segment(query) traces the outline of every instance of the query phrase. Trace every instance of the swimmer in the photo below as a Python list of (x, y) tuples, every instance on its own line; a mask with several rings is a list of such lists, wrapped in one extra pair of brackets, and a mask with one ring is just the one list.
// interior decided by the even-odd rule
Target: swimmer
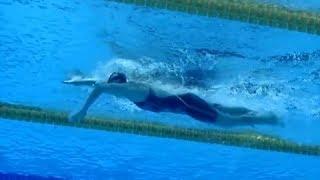
[(73, 78), (62, 83), (79, 86), (89, 86), (93, 87), (93, 90), (87, 99), (80, 111), (70, 116), (70, 121), (75, 122), (82, 121), (86, 115), (89, 108), (101, 94), (106, 93), (122, 98), (125, 98), (131, 101), (141, 109), (158, 113), (161, 112), (168, 112), (188, 115), (189, 116), (196, 120), (208, 123), (212, 123), (221, 126), (229, 127), (236, 126), (253, 126), (258, 124), (273, 125), (279, 124), (278, 118), (273, 113), (269, 112), (261, 113), (241, 107), (228, 107), (217, 104), (211, 104), (193, 93), (189, 93), (174, 95), (160, 89), (158, 89), (146, 84), (128, 81), (125, 74), (114, 71), (106, 81), (98, 81), (94, 79), (79, 77)]

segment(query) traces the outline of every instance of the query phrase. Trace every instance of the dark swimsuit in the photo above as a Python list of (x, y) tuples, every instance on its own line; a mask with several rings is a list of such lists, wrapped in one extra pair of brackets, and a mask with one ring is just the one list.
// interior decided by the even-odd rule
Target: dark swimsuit
[(190, 116), (198, 120), (208, 122), (214, 123), (216, 121), (217, 117), (217, 111), (213, 108), (205, 101), (199, 97), (191, 93), (189, 93), (164, 97), (157, 97), (154, 92), (151, 88), (149, 94), (147, 97), (144, 101), (140, 102), (135, 102), (135, 103), (139, 108), (150, 111), (155, 112), (161, 112), (166, 111), (180, 113), (185, 113)]

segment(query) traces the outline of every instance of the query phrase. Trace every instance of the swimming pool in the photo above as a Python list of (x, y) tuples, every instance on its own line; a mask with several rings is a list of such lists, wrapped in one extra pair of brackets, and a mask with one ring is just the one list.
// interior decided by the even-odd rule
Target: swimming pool
[[(158, 10), (99, 0), (87, 1), (7, 1), (0, 2), (0, 76), (1, 80), (0, 101), (21, 104), (25, 104), (67, 111), (73, 111), (80, 107), (88, 93), (88, 89), (67, 87), (61, 84), (70, 72), (78, 69), (87, 74), (101, 78), (111, 71), (125, 69), (131, 78), (152, 83), (175, 92), (191, 91), (215, 102), (231, 105), (240, 105), (256, 109), (271, 109), (281, 116), (286, 125), (284, 128), (263, 126), (235, 128), (230, 130), (250, 130), (279, 136), (296, 142), (320, 145), (320, 134), (318, 130), (320, 113), (319, 104), (319, 47), (320, 38), (314, 35), (213, 18), (202, 17), (164, 10)], [(71, 128), (52, 125), (19, 122), (1, 119), (1, 137), (0, 172), (30, 174), (70, 179), (153, 179), (231, 179), (238, 178), (245, 179), (316, 179), (320, 172), (318, 166), (320, 162), (318, 157), (281, 153), (177, 140)], [(133, 117), (183, 126), (206, 128), (217, 128), (217, 127), (194, 121), (188, 117), (166, 113), (157, 114), (143, 112), (125, 100), (116, 99), (111, 96), (105, 96), (90, 110), (90, 114), (98, 114), (123, 118)], [(319, 4), (313, 3), (313, 9), (319, 9)]]

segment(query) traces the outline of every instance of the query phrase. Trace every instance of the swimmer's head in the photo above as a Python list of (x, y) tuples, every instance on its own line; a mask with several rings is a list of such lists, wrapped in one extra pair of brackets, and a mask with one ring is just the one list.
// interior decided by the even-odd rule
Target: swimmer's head
[(126, 83), (127, 81), (126, 75), (124, 73), (114, 72), (109, 76), (107, 83)]

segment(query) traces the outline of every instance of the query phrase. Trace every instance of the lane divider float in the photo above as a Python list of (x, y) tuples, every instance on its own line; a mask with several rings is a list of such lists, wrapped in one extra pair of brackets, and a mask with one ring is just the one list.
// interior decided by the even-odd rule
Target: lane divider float
[(253, 132), (236, 132), (224, 130), (179, 127), (158, 122), (134, 120), (127, 120), (115, 119), (104, 117), (87, 117), (82, 123), (72, 123), (68, 121), (68, 114), (65, 112), (24, 105), (19, 105), (2, 102), (0, 102), (0, 117), (7, 119), (32, 122), (58, 125), (109, 131), (116, 132), (136, 134), (145, 136), (149, 136), (169, 138), (179, 139), (206, 143), (210, 143), (259, 149), (273, 151), (320, 156), (320, 146), (314, 146), (295, 143), (276, 137)]
[(308, 33), (313, 34), (320, 35), (320, 12), (312, 12), (301, 10), (290, 9), (279, 5), (259, 2), (252, 0), (107, 0), (112, 1), (142, 6), (176, 11), (193, 14), (239, 21), (261, 25)]

